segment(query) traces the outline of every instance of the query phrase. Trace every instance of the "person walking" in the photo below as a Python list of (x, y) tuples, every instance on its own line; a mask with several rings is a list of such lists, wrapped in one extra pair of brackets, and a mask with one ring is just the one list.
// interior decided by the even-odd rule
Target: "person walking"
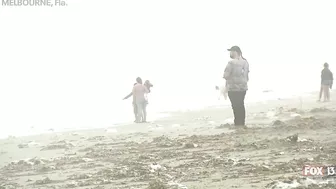
[(321, 86), (320, 90), (319, 99), (318, 101), (321, 101), (322, 96), (322, 92), (324, 95), (324, 102), (326, 102), (330, 101), (330, 89), (332, 89), (333, 81), (333, 74), (330, 70), (329, 68), (329, 64), (327, 63), (325, 63), (324, 66), (324, 68), (321, 73)]
[(227, 83), (227, 88), (228, 94), (231, 104), (233, 110), (234, 118), (234, 126), (245, 126), (245, 116), (246, 116), (244, 100), (245, 100), (246, 91), (249, 89), (247, 84), (249, 80), (249, 65), (246, 59), (243, 58), (241, 49), (237, 46), (234, 46), (227, 50), (230, 52), (230, 58), (233, 59), (229, 61), (225, 69), (223, 77)]

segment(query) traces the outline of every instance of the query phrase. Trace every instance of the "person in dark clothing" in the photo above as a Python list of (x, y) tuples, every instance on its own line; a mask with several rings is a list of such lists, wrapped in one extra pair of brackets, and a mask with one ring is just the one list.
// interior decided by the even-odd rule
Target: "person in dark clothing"
[(232, 107), (234, 116), (234, 122), (235, 126), (245, 126), (245, 107), (244, 103), (246, 92), (248, 88), (247, 84), (249, 79), (249, 65), (245, 58), (242, 57), (242, 52), (238, 46), (234, 46), (227, 50), (230, 52), (230, 58), (233, 58), (228, 63), (225, 69), (223, 78), (226, 79), (227, 84), (226, 85), (228, 93), (229, 98), (231, 102)]
[(321, 86), (320, 90), (319, 99), (318, 101), (321, 101), (322, 96), (322, 92), (324, 95), (324, 102), (326, 102), (330, 101), (330, 89), (332, 89), (333, 81), (333, 74), (330, 70), (329, 68), (329, 64), (327, 63), (325, 63), (324, 66), (324, 68), (321, 73)]

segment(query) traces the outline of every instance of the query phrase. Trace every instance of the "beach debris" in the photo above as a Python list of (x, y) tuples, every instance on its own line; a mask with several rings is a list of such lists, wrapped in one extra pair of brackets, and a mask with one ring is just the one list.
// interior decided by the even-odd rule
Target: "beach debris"
[(78, 187), (78, 183), (74, 181), (71, 182), (66, 184), (66, 188), (74, 188)]
[(150, 167), (150, 172), (153, 172), (151, 173), (156, 172), (168, 170), (166, 168), (156, 163), (152, 163), (149, 167)]
[(276, 120), (271, 124), (274, 126), (282, 126), (286, 124), (282, 121), (280, 120)]
[(304, 181), (304, 185), (307, 187), (310, 185), (314, 184), (318, 184), (317, 181), (314, 180), (307, 177)]
[(95, 160), (88, 158), (83, 158), (81, 159), (85, 162), (93, 162)]
[(306, 139), (298, 137), (297, 143), (298, 142), (312, 142), (314, 141), (310, 139)]
[(287, 111), (291, 113), (303, 114), (306, 113), (304, 111), (296, 108), (292, 108)]
[(264, 165), (259, 165), (262, 171), (270, 171), (271, 169), (272, 168), (268, 165), (262, 164)]
[(64, 155), (69, 156), (73, 156), (77, 154), (76, 152), (70, 151), (66, 151), (65, 150)]
[(18, 184), (14, 183), (7, 183), (9, 184), (0, 183), (0, 189), (14, 189), (21, 188)]
[(18, 144), (18, 148), (29, 148), (29, 145), (26, 143), (22, 144)]
[(302, 185), (296, 180), (293, 181), (287, 182), (275, 181), (268, 185), (267, 188), (274, 189), (293, 189)]
[(166, 147), (181, 146), (182, 144), (176, 140), (169, 139), (169, 138), (165, 136), (162, 136), (154, 138), (152, 142), (156, 144), (156, 146), (161, 147)]
[(41, 180), (36, 180), (34, 184), (39, 185), (49, 184), (53, 182), (52, 181), (49, 177), (47, 177)]
[(86, 140), (90, 141), (100, 141), (105, 139), (105, 136), (93, 136), (95, 137), (91, 137)]
[(299, 139), (298, 134), (296, 134), (291, 136), (290, 136), (286, 138), (286, 141), (295, 143), (298, 142), (298, 137)]
[(186, 186), (173, 181), (169, 181), (171, 182), (168, 182), (168, 186), (178, 189), (188, 189), (188, 187)]
[(69, 176), (68, 179), (71, 180), (78, 180), (87, 179), (92, 177), (92, 175), (88, 174), (86, 174), (82, 173), (84, 174), (76, 173), (74, 174)]
[(334, 189), (336, 185), (335, 184), (335, 180), (333, 179), (322, 179), (314, 180), (308, 177), (302, 178), (294, 177), (290, 177), (283, 181), (274, 181), (266, 186), (266, 188), (273, 189), (287, 189), (306, 188), (317, 188), (330, 189)]
[(309, 111), (312, 113), (317, 113), (328, 112), (332, 112), (332, 110), (325, 108), (315, 108)]
[(27, 142), (18, 144), (18, 148), (27, 148), (35, 146), (39, 146), (42, 144), (38, 143), (37, 143), (33, 141), (31, 141)]
[(28, 148), (29, 147), (28, 143), (24, 143), (22, 144), (18, 144), (18, 148)]
[(74, 144), (71, 143), (67, 141), (63, 140), (61, 141), (57, 141), (59, 142), (52, 143), (42, 148), (41, 151), (51, 150), (64, 149), (69, 149), (75, 146), (74, 145)]
[[(150, 135), (139, 135), (141, 133), (123, 134), (113, 137), (105, 136), (104, 141), (89, 142), (82, 139), (77, 147), (84, 148), (85, 153), (79, 153), (77, 148), (72, 148), (68, 150), (44, 152), (36, 155), (56, 156), (47, 160), (36, 158), (26, 159), (18, 165), (1, 169), (0, 180), (0, 186), (16, 182), (23, 186), (11, 187), (4, 188), (44, 188), (84, 188), (99, 189), (112, 187), (129, 188), (139, 189), (152, 180), (159, 179), (156, 186), (153, 182), (143, 188), (150, 186), (153, 188), (162, 187), (169, 189), (188, 189), (182, 184), (189, 183), (194, 186), (201, 180), (207, 179), (210, 183), (235, 178), (239, 182), (245, 182), (249, 184), (258, 183), (255, 188), (263, 188), (260, 184), (276, 179), (268, 188), (288, 189), (293, 187), (294, 180), (301, 184), (298, 188), (308, 188), (305, 184), (315, 186), (310, 188), (336, 189), (330, 184), (326, 187), (314, 187), (323, 185), (314, 180), (303, 182), (298, 176), (290, 180), (281, 180), (287, 175), (295, 175), (302, 170), (302, 166), (307, 164), (312, 165), (317, 162), (334, 162), (336, 158), (332, 156), (336, 142), (332, 140), (323, 140), (323, 135), (314, 136), (314, 141), (310, 140), (313, 136), (309, 133), (295, 137), (292, 132), (296, 132), (301, 130), (314, 131), (315, 128), (328, 129), (320, 133), (328, 133), (335, 124), (336, 119), (331, 117), (326, 119), (324, 117), (317, 120), (303, 118), (299, 120), (290, 120), (282, 122), (286, 127), (251, 128), (245, 132), (236, 133), (232, 135), (227, 133), (212, 135), (205, 131), (197, 132), (196, 136), (189, 132), (169, 134), (155, 138)], [(45, 175), (52, 179), (51, 184), (34, 186), (34, 182), (39, 179), (39, 175)], [(72, 149), (78, 153), (74, 156), (67, 156), (63, 154), (70, 154)], [(320, 145), (325, 147), (324, 153), (319, 151)], [(202, 122), (201, 126), (206, 125), (211, 120)], [(109, 182), (113, 186), (102, 186)], [(304, 157), (298, 159), (294, 158), (301, 155)], [(18, 143), (12, 143), (15, 149)], [(175, 138), (170, 137), (182, 134)], [(272, 138), (279, 135), (283, 137)], [(250, 178), (242, 177), (244, 174)], [(227, 186), (232, 188), (232, 183)], [(173, 124), (167, 124), (168, 128)], [(276, 154), (284, 156), (273, 156)], [(237, 184), (238, 188), (243, 186)], [(0, 158), (7, 158), (7, 155)], [(305, 149), (308, 153), (303, 153)], [(32, 180), (26, 182), (28, 178)], [(207, 125), (206, 129), (211, 128)]]
[(233, 126), (233, 124), (226, 123), (224, 124), (219, 125), (221, 126), (215, 127), (218, 129), (229, 128)]
[(277, 152), (279, 153), (274, 154), (278, 156), (283, 155), (286, 153), (284, 152)]
[(183, 147), (186, 148), (196, 148), (200, 145), (198, 145), (194, 143), (187, 143), (183, 144)]
[[(8, 170), (14, 170), (18, 171), (18, 170), (22, 171), (25, 170), (29, 170), (33, 168), (35, 167), (38, 171), (39, 170), (44, 170), (49, 168), (46, 167), (44, 167), (45, 164), (49, 162), (50, 161), (40, 158), (30, 158), (32, 159), (27, 159), (16, 161), (14, 161), (10, 163), (3, 167), (3, 169)], [(53, 168), (51, 167), (50, 167), (51, 170)], [(37, 167), (34, 166), (39, 166)]]
[(168, 189), (169, 187), (160, 180), (157, 180), (150, 182), (148, 187), (146, 188), (149, 189)]
[(74, 132), (70, 134), (73, 136), (78, 136), (79, 134), (80, 133)]
[(250, 161), (250, 158), (242, 158), (237, 161), (239, 162), (243, 162)]

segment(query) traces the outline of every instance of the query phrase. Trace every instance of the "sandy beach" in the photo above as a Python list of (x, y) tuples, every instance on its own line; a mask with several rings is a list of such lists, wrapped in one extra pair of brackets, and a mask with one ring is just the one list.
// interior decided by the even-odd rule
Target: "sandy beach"
[(257, 188), (283, 189), (296, 188), (317, 188), (332, 189), (336, 188), (336, 184), (326, 178), (310, 178), (302, 176), (302, 166), (307, 165), (331, 165), (336, 163), (336, 102), (322, 103), (316, 102), (316, 95), (306, 97), (286, 99), (251, 104), (247, 105), (247, 128), (237, 129), (229, 124), (232, 114), (231, 109), (218, 107), (204, 109), (200, 111), (176, 112), (170, 117), (149, 123), (125, 125), (112, 128), (45, 134), (36, 136), (18, 137), (9, 137), (0, 141), (0, 189), (52, 189), (76, 188), (95, 189), (129, 189), (157, 189), (176, 188), (185, 189), (240, 188), (244, 189)]

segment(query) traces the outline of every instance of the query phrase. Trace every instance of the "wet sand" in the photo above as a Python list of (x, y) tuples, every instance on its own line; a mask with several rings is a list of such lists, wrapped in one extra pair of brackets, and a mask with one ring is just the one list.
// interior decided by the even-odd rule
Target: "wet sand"
[(226, 122), (232, 117), (231, 109), (225, 108), (209, 108), (201, 111), (177, 112), (170, 117), (151, 123), (125, 125), (114, 128), (48, 134), (25, 137), (10, 137), (0, 141), (0, 189), (30, 188), (49, 189), (79, 188), (92, 189), (127, 189), (131, 188), (135, 189), (146, 188), (153, 189), (178, 188), (183, 189), (242, 188), (246, 189), (255, 188), (285, 189), (292, 188), (304, 189), (309, 188), (336, 188), (336, 184), (326, 179), (307, 178), (302, 176), (302, 166), (307, 165), (325, 165), (336, 164), (336, 102), (317, 103), (313, 97), (306, 97), (302, 99), (296, 98), (272, 101), (247, 106), (247, 128), (236, 129)]

